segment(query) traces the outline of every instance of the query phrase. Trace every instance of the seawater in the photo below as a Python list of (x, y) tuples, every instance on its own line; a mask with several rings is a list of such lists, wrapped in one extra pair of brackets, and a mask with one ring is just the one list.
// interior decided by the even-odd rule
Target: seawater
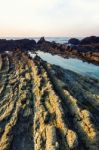
[[(94, 64), (83, 61), (77, 58), (64, 58), (60, 56), (56, 55), (52, 55), (52, 54), (45, 52), (47, 53), (40, 51), (38, 51), (36, 52), (39, 57), (45, 61), (49, 62), (48, 63), (56, 65), (61, 67), (65, 69), (67, 69), (80, 74), (86, 76), (88, 76), (94, 78), (99, 79), (99, 66), (95, 65)], [(36, 55), (31, 52), (28, 53), (33, 57), (36, 57), (34, 56)]]

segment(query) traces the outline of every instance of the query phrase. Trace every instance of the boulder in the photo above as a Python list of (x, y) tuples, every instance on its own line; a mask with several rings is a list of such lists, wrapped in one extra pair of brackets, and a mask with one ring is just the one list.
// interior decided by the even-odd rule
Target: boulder
[(80, 44), (80, 40), (79, 40), (75, 38), (70, 38), (72, 39), (69, 39), (68, 43), (74, 45), (79, 45)]

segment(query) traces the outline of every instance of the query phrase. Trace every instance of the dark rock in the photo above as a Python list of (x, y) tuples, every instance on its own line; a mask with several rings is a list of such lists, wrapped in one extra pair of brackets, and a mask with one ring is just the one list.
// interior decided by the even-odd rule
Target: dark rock
[(83, 45), (90, 44), (99, 43), (99, 37), (93, 36), (89, 37), (87, 37), (81, 40), (80, 44), (85, 44)]
[(72, 39), (69, 39), (68, 43), (71, 44), (75, 45), (79, 45), (80, 44), (80, 40), (79, 40), (75, 38), (70, 38)]
[(41, 44), (45, 42), (45, 38), (43, 37), (41, 37), (37, 44)]
[(22, 49), (27, 50), (34, 48), (36, 45), (36, 44), (35, 40), (23, 39), (21, 40), (16, 40), (16, 43), (18, 47)]
[(30, 50), (35, 48), (36, 46), (36, 41), (34, 40), (27, 39), (13, 40), (0, 39), (0, 52), (6, 51), (10, 51), (14, 50), (18, 48), (24, 50)]

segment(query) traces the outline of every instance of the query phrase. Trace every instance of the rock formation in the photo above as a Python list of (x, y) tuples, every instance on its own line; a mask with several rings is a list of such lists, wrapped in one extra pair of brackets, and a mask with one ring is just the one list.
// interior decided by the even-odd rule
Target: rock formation
[(74, 45), (79, 45), (80, 44), (80, 40), (79, 40), (75, 38), (70, 38), (72, 39), (69, 39), (68, 43)]
[[(0, 55), (0, 62), (2, 62), (0, 68), (0, 131), (0, 150), (79, 150), (88, 150), (86, 149), (95, 150), (99, 149), (99, 106), (98, 100), (99, 92), (99, 80), (95, 81), (94, 79), (87, 79), (72, 72), (68, 71), (56, 66), (48, 64), (41, 59), (37, 56), (33, 59), (26, 53), (19, 50), (13, 51), (15, 52), (5, 53)], [(62, 73), (60, 77), (59, 72)]]

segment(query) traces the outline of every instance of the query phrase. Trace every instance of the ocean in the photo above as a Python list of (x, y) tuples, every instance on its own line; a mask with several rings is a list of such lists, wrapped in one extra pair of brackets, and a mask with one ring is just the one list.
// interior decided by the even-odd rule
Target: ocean
[[(91, 77), (94, 78), (99, 79), (99, 66), (98, 66), (94, 64), (83, 61), (77, 58), (64, 58), (60, 56), (56, 55), (53, 55), (49, 53), (41, 51), (37, 51), (37, 53), (36, 51), (37, 55), (45, 61), (49, 62), (48, 63), (56, 65), (62, 67), (63, 69), (67, 69), (82, 75), (85, 76)], [(34, 58), (35, 56), (35, 54), (31, 52), (29, 52), (29, 55)]]

